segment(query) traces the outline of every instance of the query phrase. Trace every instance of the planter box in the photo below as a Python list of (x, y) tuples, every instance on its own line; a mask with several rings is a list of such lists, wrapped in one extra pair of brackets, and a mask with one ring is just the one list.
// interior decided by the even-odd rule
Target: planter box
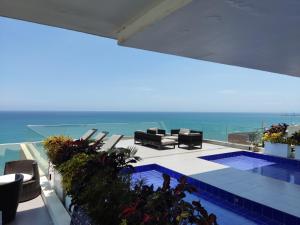
[(71, 221), (70, 225), (92, 225), (91, 221), (89, 217), (81, 207), (77, 206), (75, 206), (71, 217)]
[(54, 166), (50, 163), (50, 167), (49, 172), (50, 182), (51, 186), (55, 191), (57, 195), (62, 202), (64, 202), (65, 195), (63, 190), (62, 183), (62, 177), (60, 173), (56, 170)]
[(295, 148), (295, 159), (296, 159), (300, 160), (300, 146), (296, 145)]
[(290, 153), (290, 148), (288, 144), (274, 143), (269, 142), (265, 142), (264, 153), (267, 154), (276, 156), (285, 157), (285, 158), (289, 157)]

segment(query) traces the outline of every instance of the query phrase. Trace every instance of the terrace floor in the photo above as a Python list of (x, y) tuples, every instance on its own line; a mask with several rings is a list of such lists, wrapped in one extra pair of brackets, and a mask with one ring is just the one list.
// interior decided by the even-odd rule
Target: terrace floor
[(279, 180), (246, 171), (243, 171), (219, 164), (198, 158), (202, 156), (237, 151), (241, 151), (241, 149), (227, 147), (205, 143), (203, 145), (203, 149), (189, 150), (178, 148), (167, 150), (160, 150), (139, 145), (134, 145), (133, 140), (123, 140), (117, 145), (120, 147), (136, 146), (138, 150), (137, 155), (144, 159), (137, 165), (156, 164), (162, 166), (202, 181), (209, 184), (250, 200), (263, 204), (298, 217), (300, 217), (300, 208), (299, 204), (300, 194), (300, 185), (293, 184)]
[(51, 219), (48, 213), (48, 211), (43, 201), (41, 196), (27, 202), (21, 203), (19, 204), (15, 220), (8, 224), (9, 225), (29, 225), (33, 224), (40, 225), (51, 225), (53, 224)]

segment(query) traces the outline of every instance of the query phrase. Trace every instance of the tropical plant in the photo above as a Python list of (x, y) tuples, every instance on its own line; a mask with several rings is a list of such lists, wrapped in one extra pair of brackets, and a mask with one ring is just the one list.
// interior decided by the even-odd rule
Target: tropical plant
[(288, 143), (289, 141), (289, 140), (286, 136), (286, 132), (288, 125), (284, 123), (283, 124), (273, 125), (267, 130), (264, 133), (263, 137), (263, 141), (267, 141), (273, 143)]
[(72, 140), (70, 137), (62, 136), (51, 136), (44, 140), (43, 144), (46, 151), (47, 156), (51, 163), (55, 165), (59, 165), (65, 161), (69, 159), (70, 152), (68, 146), (70, 146), (73, 141)]
[(285, 134), (288, 127), (289, 126), (285, 123), (280, 123), (276, 125), (272, 125), (267, 131), (264, 132), (267, 133), (280, 133)]
[(135, 149), (119, 148), (109, 152), (101, 152), (87, 156), (86, 153), (78, 154), (60, 166), (60, 170), (63, 176), (63, 183), (66, 189), (66, 193), (72, 197), (72, 205), (79, 205), (85, 210), (92, 220), (94, 224), (120, 224), (120, 217), (118, 216), (123, 205), (129, 203), (133, 193), (131, 189), (130, 176), (130, 171), (134, 168), (131, 164), (136, 162), (140, 159), (134, 155), (136, 151)]
[(273, 143), (286, 143), (288, 142), (287, 138), (283, 135), (284, 134), (280, 132), (278, 133), (265, 133), (263, 137), (263, 141), (267, 141)]
[(296, 145), (300, 145), (300, 131), (293, 133), (291, 137), (290, 136), (290, 140), (291, 144)]
[(73, 141), (73, 139), (69, 137), (61, 135), (62, 136), (51, 136), (45, 139), (43, 143), (47, 156), (51, 163), (57, 167), (58, 167), (63, 163), (67, 161), (71, 158), (76, 154), (83, 152), (88, 152), (92, 153), (96, 151), (90, 146), (89, 147), (89, 142), (84, 140)]
[(196, 192), (196, 188), (186, 182), (186, 177), (181, 177), (177, 186), (173, 189), (170, 185), (170, 176), (163, 174), (164, 179), (163, 186), (154, 191), (153, 185), (149, 186), (143, 184), (143, 182), (137, 183), (134, 189), (135, 199), (130, 204), (126, 205), (121, 214), (122, 220), (122, 225), (134, 225), (138, 224), (149, 225), (183, 225), (187, 224), (208, 225), (217, 225), (216, 216), (208, 213), (198, 200), (191, 203), (184, 200), (186, 193), (191, 193)]

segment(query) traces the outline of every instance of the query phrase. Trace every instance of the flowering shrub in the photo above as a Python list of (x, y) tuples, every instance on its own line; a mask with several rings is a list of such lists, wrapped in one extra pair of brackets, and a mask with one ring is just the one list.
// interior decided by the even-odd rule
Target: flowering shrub
[(281, 124), (280, 122), (278, 125), (273, 125), (265, 132), (272, 133), (280, 133), (285, 134), (288, 127), (288, 125), (284, 123)]
[(54, 165), (58, 166), (69, 159), (71, 154), (72, 154), (70, 147), (71, 146), (73, 142), (71, 138), (70, 137), (62, 136), (51, 136), (44, 140), (43, 144), (46, 151), (47, 155), (49, 159)]
[(273, 143), (287, 143), (287, 140), (281, 132), (277, 133), (265, 133), (263, 137), (263, 141), (267, 141)]
[(215, 214), (208, 214), (206, 210), (202, 206), (199, 201), (193, 201), (191, 204), (183, 200), (186, 196), (185, 192), (190, 193), (196, 192), (195, 188), (187, 183), (185, 177), (180, 178), (178, 184), (174, 189), (170, 185), (170, 176), (163, 174), (164, 179), (163, 186), (156, 190), (151, 186), (143, 185), (142, 181), (134, 187), (135, 195), (133, 201), (126, 205), (122, 212), (121, 217), (123, 218), (121, 225), (134, 225), (138, 224), (149, 225), (180, 225), (186, 224), (209, 225), (217, 225)]
[(298, 145), (300, 145), (300, 131), (293, 133), (291, 137), (290, 136), (290, 140), (291, 144)]
[[(63, 178), (63, 183), (66, 187), (66, 193), (72, 197), (72, 205), (80, 205), (87, 213), (94, 224), (101, 224), (111, 225), (120, 224), (121, 218), (117, 215), (119, 215), (123, 205), (131, 201), (131, 198), (134, 194), (131, 188), (130, 172), (133, 168), (131, 164), (140, 159), (134, 155), (135, 149), (128, 149), (120, 148), (116, 151), (108, 152), (101, 152), (87, 156), (87, 153), (78, 154), (66, 162), (60, 167)], [(128, 171), (125, 174), (120, 172), (124, 170)]]
[(286, 137), (286, 132), (288, 125), (284, 123), (283, 124), (273, 125), (268, 130), (264, 132), (263, 139), (263, 141), (267, 141), (273, 143), (288, 143), (289, 140)]
[(73, 141), (73, 139), (69, 137), (61, 135), (62, 136), (51, 136), (45, 139), (43, 143), (47, 155), (52, 164), (54, 164), (57, 168), (63, 163), (67, 161), (72, 158), (76, 154), (85, 152), (90, 153), (95, 153), (97, 149), (94, 149), (92, 145), (90, 147), (89, 142), (90, 141), (84, 140), (79, 140)]

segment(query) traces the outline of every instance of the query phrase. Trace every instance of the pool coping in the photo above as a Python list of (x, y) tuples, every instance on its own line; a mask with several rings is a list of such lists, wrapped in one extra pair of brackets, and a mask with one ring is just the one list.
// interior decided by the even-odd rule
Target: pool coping
[(241, 155), (241, 154), (247, 156), (255, 156), (255, 158), (269, 160), (273, 161), (277, 163), (288, 164), (292, 164), (292, 165), (300, 168), (300, 160), (296, 159), (287, 158), (283, 157), (270, 155), (245, 151), (241, 150), (243, 151), (240, 151), (224, 153), (217, 154), (204, 156), (200, 156), (199, 158), (207, 160), (211, 160), (234, 156)]

